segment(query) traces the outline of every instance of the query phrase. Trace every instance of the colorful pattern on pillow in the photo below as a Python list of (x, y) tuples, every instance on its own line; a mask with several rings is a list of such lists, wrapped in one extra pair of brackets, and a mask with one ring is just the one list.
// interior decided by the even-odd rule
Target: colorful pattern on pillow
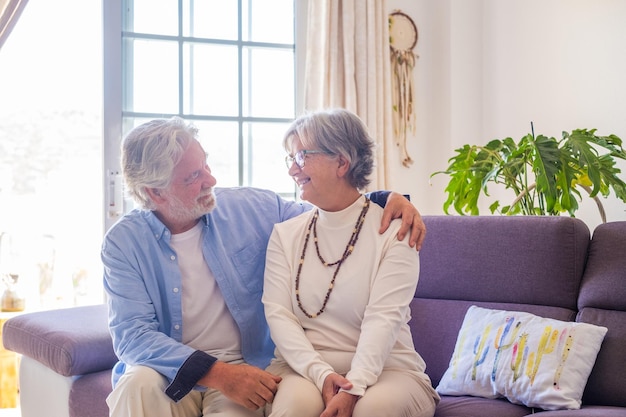
[(438, 393), (446, 395), (469, 395), (490, 398), (504, 397), (513, 403), (550, 410), (580, 408), (583, 391), (608, 328), (583, 323), (567, 322), (544, 318), (529, 313), (488, 309), (472, 306), (468, 310), (457, 338), (456, 346), (448, 368), (437, 387)]

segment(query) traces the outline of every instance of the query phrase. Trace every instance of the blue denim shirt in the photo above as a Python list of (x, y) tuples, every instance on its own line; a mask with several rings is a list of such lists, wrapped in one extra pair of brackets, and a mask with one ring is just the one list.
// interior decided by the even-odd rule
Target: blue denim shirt
[[(109, 307), (109, 325), (115, 352), (120, 360), (113, 370), (113, 385), (125, 371), (126, 364), (150, 366), (170, 381), (165, 393), (175, 401), (182, 399), (208, 371), (215, 361), (215, 357), (182, 344), (182, 306), (181, 276), (176, 255), (170, 244), (171, 233), (152, 211), (136, 209), (125, 215), (105, 235), (101, 255), (104, 266), (104, 286)], [(274, 345), (271, 340), (261, 301), (267, 244), (274, 224), (298, 215), (309, 209), (309, 205), (285, 201), (273, 192), (251, 188), (215, 188), (217, 206), (211, 213), (203, 217), (203, 254), (225, 299), (226, 304), (241, 332), (242, 355), (246, 363), (262, 368), (266, 367), (273, 356)], [(388, 194), (382, 191), (379, 198), (385, 203)]]

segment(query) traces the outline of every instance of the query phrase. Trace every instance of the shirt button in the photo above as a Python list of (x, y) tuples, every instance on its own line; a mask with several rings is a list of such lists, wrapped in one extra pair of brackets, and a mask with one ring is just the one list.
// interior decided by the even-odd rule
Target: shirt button
[(170, 259), (173, 260), (177, 259), (176, 258), (175, 255), (171, 255)]
[(181, 329), (180, 328), (180, 324), (179, 326), (178, 324), (173, 327), (177, 330)]
[(179, 288), (175, 287), (174, 289), (173, 287), (173, 292), (176, 293), (180, 292), (179, 291)]

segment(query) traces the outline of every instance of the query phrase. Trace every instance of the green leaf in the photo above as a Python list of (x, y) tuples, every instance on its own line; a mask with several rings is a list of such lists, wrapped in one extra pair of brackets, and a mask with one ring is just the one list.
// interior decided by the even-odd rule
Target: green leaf
[(543, 194), (546, 204), (545, 208), (547, 212), (552, 212), (561, 192), (557, 186), (558, 177), (559, 171), (567, 170), (562, 165), (561, 157), (557, 141), (553, 138), (549, 138), (540, 134), (533, 143), (534, 147), (534, 154), (532, 158), (532, 166), (537, 186), (537, 192)]
[(616, 166), (616, 159), (626, 160), (626, 152), (622, 147), (622, 140), (614, 135), (598, 136), (595, 129), (578, 129), (569, 133), (563, 131), (561, 141), (542, 135), (535, 137), (531, 134), (524, 135), (517, 143), (510, 136), (502, 140), (494, 139), (482, 146), (468, 144), (455, 150), (455, 155), (448, 160), (448, 170), (435, 172), (431, 176), (444, 174), (450, 177), (446, 190), (447, 196), (443, 210), (448, 214), (451, 207), (459, 214), (479, 214), (478, 201), (481, 196), (489, 197), (488, 187), (489, 183), (500, 184), (514, 193), (511, 205), (501, 206), (497, 199), (489, 204), (490, 213), (537, 215), (559, 215), (567, 211), (573, 217), (582, 198), (579, 188), (590, 187), (590, 196), (608, 196), (611, 188), (620, 199), (626, 203), (626, 183), (620, 178), (621, 172)]

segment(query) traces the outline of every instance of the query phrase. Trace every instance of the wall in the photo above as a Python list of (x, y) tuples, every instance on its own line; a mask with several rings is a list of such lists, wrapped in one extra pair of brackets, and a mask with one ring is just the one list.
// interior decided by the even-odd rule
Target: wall
[[(388, 11), (399, 9), (411, 16), (418, 26), (419, 38), (415, 51), (419, 56), (415, 70), (417, 131), (409, 141), (409, 153), (416, 162), (408, 169), (398, 163), (392, 167), (389, 188), (411, 194), (422, 214), (442, 214), (448, 176), (440, 175), (430, 178), (433, 172), (445, 169), (454, 150), (466, 143), (480, 144), (494, 138), (512, 137), (517, 140), (529, 132), (533, 121), (535, 133), (560, 138), (561, 132), (581, 128), (596, 128), (601, 135), (616, 134), (626, 142), (626, 36), (626, 2), (621, 0), (508, 0), (387, 0)], [(626, 220), (626, 204), (612, 195), (603, 201), (608, 221)], [(593, 229), (601, 221), (593, 200), (584, 199), (577, 215)], [(489, 189), (505, 203), (511, 202), (514, 196)], [(489, 214), (488, 205), (492, 200), (485, 200), (480, 214)], [(619, 164), (622, 170), (626, 181), (626, 164)]]

